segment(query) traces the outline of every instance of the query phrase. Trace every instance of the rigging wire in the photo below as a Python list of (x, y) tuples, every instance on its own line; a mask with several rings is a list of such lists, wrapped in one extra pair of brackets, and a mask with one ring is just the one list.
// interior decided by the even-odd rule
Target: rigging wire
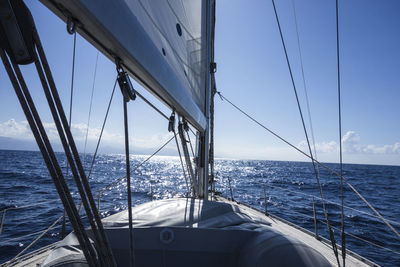
[[(12, 241), (18, 241), (24, 238), (32, 236), (43, 233), (43, 232), (47, 230), (46, 228), (45, 230), (43, 230), (31, 233), (17, 237), (11, 238), (4, 240), (1, 241), (3, 242), (0, 242), (1, 245), (4, 245), (11, 244)], [(56, 229), (61, 227), (61, 225), (60, 225), (52, 228), (52, 229)]]
[(188, 131), (186, 131), (186, 132), (190, 146), (192, 154), (192, 157), (196, 157), (195, 156), (192, 143), (190, 137), (190, 135)]
[[(74, 82), (75, 68), (76, 48), (76, 32), (74, 32), (73, 45), (73, 50), (72, 61), (73, 59), (72, 66), (71, 79), (70, 96), (69, 115), (69, 128), (71, 128), (72, 118), (73, 95), (74, 89)], [(66, 222), (66, 212), (64, 207), (64, 212), (62, 226), (62, 232), (61, 236), (62, 240), (65, 236)], [(67, 160), (66, 167), (66, 177), (68, 177), (69, 173), (69, 163)]]
[[(395, 254), (400, 255), (400, 252), (391, 249), (375, 243), (368, 240), (355, 235), (348, 232), (345, 232), (345, 234), (361, 241), (365, 242), (369, 244), (377, 247), (388, 251)], [(338, 228), (333, 226), (333, 228), (339, 231), (342, 230)], [(326, 222), (319, 220), (318, 221), (324, 224), (326, 224)]]
[(191, 131), (194, 136), (196, 136), (196, 134), (193, 130), (193, 129), (190, 128), (192, 127), (188, 127), (190, 131)]
[[(126, 174), (127, 188), (128, 206), (129, 228), (129, 233), (130, 255), (130, 266), (132, 267), (135, 265), (134, 262), (134, 250), (133, 238), (132, 215), (132, 209), (131, 186), (130, 167), (130, 163), (129, 156), (130, 158), (129, 149), (129, 142), (128, 123), (128, 119), (127, 102), (130, 100), (125, 98), (125, 96), (124, 96), (123, 102), (124, 122), (125, 142), (125, 146), (126, 168)], [(120, 90), (123, 90), (122, 86)]]
[(54, 200), (39, 202), (34, 203), (26, 205), (14, 207), (11, 207), (0, 210), (0, 213), (3, 212), (11, 210), (15, 210), (24, 209), (30, 207), (38, 206), (40, 205), (52, 203), (60, 201), (60, 199), (54, 199)]
[(182, 169), (184, 176), (186, 186), (187, 190), (187, 195), (189, 195), (191, 191), (190, 191), (188, 183), (188, 179), (187, 178), (186, 173), (183, 162), (182, 157), (179, 146), (178, 141), (176, 135), (178, 134), (175, 131), (175, 129), (173, 129), (174, 136), (177, 148), (177, 149), (179, 156)]
[(341, 231), (342, 251), (343, 267), (345, 267), (346, 249), (345, 237), (344, 220), (344, 207), (343, 209), (344, 202), (343, 179), (343, 173), (342, 150), (342, 133), (341, 110), (341, 85), (340, 80), (341, 82), (340, 75), (340, 50), (339, 43), (340, 45), (339, 32), (339, 17), (338, 4), (338, 0), (336, 0), (336, 36), (337, 41), (336, 45), (337, 57), (337, 74), (338, 96), (338, 115), (339, 133), (340, 155), (340, 187), (341, 209)]
[(95, 67), (94, 71), (92, 87), (91, 94), (89, 109), (87, 124), (85, 139), (84, 147), (83, 160), (83, 166), (85, 166), (86, 156), (86, 150), (88, 137), (90, 121), (92, 108), (93, 97), (94, 93), (96, 76), (98, 63), (99, 51), (98, 51), (96, 56)]
[[(281, 190), (299, 195), (301, 195), (311, 198), (309, 199), (315, 198), (320, 200), (321, 198), (315, 195), (305, 193), (292, 190), (278, 186), (276, 186), (269, 184), (268, 187), (270, 187)], [(354, 211), (358, 213), (367, 215), (376, 219), (380, 219), (379, 217), (371, 213), (363, 211), (353, 208), (349, 206), (344, 205), (344, 208)], [(325, 199), (326, 202), (340, 207), (342, 205), (341, 204), (336, 202)], [(400, 226), (400, 222), (395, 221), (387, 219), (390, 223)], [(377, 221), (382, 223), (382, 221), (380, 220), (375, 220)]]
[(156, 111), (162, 116), (166, 119), (169, 120), (168, 116), (164, 114), (164, 113), (148, 100), (136, 90), (134, 90), (135, 94), (138, 96), (146, 103)]
[[(304, 152), (294, 145), (273, 131), (262, 124), (247, 113), (234, 104), (228, 99), (224, 96), (223, 96), (221, 92), (217, 92), (223, 101), (225, 100), (236, 109), (248, 118), (257, 124), (271, 134), (291, 147), (303, 155), (311, 159), (311, 156)], [(400, 235), (398, 231), (371, 205), (353, 185), (349, 182), (347, 180), (343, 175), (342, 178), (344, 182), (371, 210), (389, 227), (396, 236), (400, 239)], [(313, 160), (320, 166), (331, 172), (333, 174), (340, 178), (340, 174), (336, 171), (326, 165), (315, 159)]]
[[(109, 102), (103, 123), (101, 131), (99, 137), (96, 147), (94, 155), (93, 154), (91, 165), (88, 176), (88, 180), (90, 178), (93, 171), (94, 166), (98, 151), (101, 140), (104, 130), (105, 126), (108, 116), (110, 108), (114, 94), (117, 82), (116, 78), (113, 88)], [(139, 97), (146, 103), (155, 110), (162, 116), (168, 120), (170, 119), (161, 111), (141, 94), (135, 90), (134, 89), (135, 94)]]
[(74, 32), (73, 47), (73, 55), (72, 60), (73, 58), (72, 67), (71, 81), (70, 94), (70, 98), (69, 115), (69, 127), (71, 127), (72, 110), (73, 100), (74, 85), (75, 67), (76, 49), (76, 32)]
[[(368, 240), (364, 239), (360, 237), (347, 232), (346, 231), (346, 235), (350, 236), (354, 238), (367, 243), (371, 245), (388, 251), (392, 253), (400, 255), (400, 252), (391, 249), (378, 244)], [(306, 218), (313, 220), (315, 218), (314, 217), (304, 213), (293, 210), (292, 208), (286, 207), (280, 204), (272, 202), (269, 203), (272, 205), (272, 206), (281, 208), (297, 214)], [(317, 219), (317, 221), (321, 223), (326, 225), (326, 222), (322, 220)], [(340, 229), (336, 227), (332, 226), (333, 229), (341, 231), (340, 230)]]
[[(173, 136), (165, 143), (159, 148), (151, 155), (148, 157), (137, 166), (133, 169), (132, 169), (131, 173), (132, 173), (138, 169), (148, 161), (159, 152), (166, 146), (176, 137), (177, 133), (174, 133), (174, 136)], [(122, 177), (105, 187), (101, 189), (98, 193), (98, 198), (100, 199), (103, 192), (104, 192), (111, 189), (113, 187), (126, 178), (127, 177)]]
[[(47, 232), (46, 233), (53, 229), (57, 229), (61, 227), (61, 225), (56, 226), (56, 223), (53, 223), (52, 225), (47, 228), (46, 229), (35, 232), (20, 236), (11, 238), (4, 240), (3, 239), (1, 243), (0, 241), (0, 245), (12, 244), (10, 243), (13, 241), (15, 241), (20, 240), (27, 237), (33, 236), (38, 234), (42, 234), (43, 232)], [(59, 222), (61, 216), (58, 218), (57, 218), (56, 222)], [(81, 216), (82, 219), (88, 217), (84, 215), (85, 216)]]
[[(11, 207), (0, 210), (0, 214), (1, 212), (2, 214), (0, 222), (0, 236), (2, 233), (2, 231), (4, 227), (5, 218), (6, 214), (7, 211), (14, 210), (24, 209), (30, 207), (39, 206), (39, 205), (52, 203), (60, 201), (60, 199), (57, 199), (55, 200), (40, 202), (28, 205), (25, 205), (17, 207)], [(65, 215), (64, 213), (63, 218)]]
[[(302, 76), (304, 92), (305, 92), (305, 96), (307, 108), (308, 117), (310, 126), (311, 136), (312, 141), (313, 145), (314, 158), (317, 159), (317, 156), (316, 145), (313, 127), (311, 115), (311, 111), (308, 94), (306, 83), (305, 75), (304, 71), (303, 60), (301, 49), (299, 32), (297, 18), (295, 4), (295, 0), (292, 0), (293, 11), (295, 24), (296, 28), (296, 32), (298, 48)], [(318, 166), (317, 167), (317, 171), (319, 171)]]
[(110, 108), (113, 98), (117, 82), (117, 79), (115, 79), (115, 81), (110, 98), (105, 116), (103, 122), (101, 130), (98, 141), (96, 147), (95, 152), (93, 156), (91, 165), (88, 176), (88, 180), (90, 179), (94, 166), (96, 158), (101, 140), (104, 130), (105, 126), (108, 116)]
[[(322, 199), (324, 199), (323, 193), (320, 182), (319, 177), (317, 170), (316, 164), (315, 164), (309, 139), (302, 112), (298, 96), (294, 79), (289, 59), (281, 28), (274, 0), (272, 0), (275, 16), (279, 30), (280, 36), (284, 51), (291, 79), (292, 84), (294, 91), (297, 103), (298, 108), (300, 115), (306, 139), (314, 170), (319, 191)], [(321, 203), (323, 204), (324, 214), (326, 219), (333, 250), (337, 260), (338, 266), (340, 267), (340, 263), (335, 238), (332, 230), (330, 224), (328, 215), (324, 201)]]
[(62, 215), (52, 224), (38, 236), (27, 246), (21, 251), (13, 258), (9, 261), (11, 262), (15, 260), (29, 249), (40, 239), (48, 232), (52, 229), (53, 229), (56, 224), (62, 219), (64, 215)]
[(189, 150), (187, 145), (188, 141), (186, 139), (185, 132), (185, 128), (187, 128), (188, 127), (184, 119), (181, 120), (183, 121), (179, 121), (178, 126), (178, 133), (181, 140), (181, 145), (182, 149), (185, 159), (187, 171), (190, 178), (190, 185), (191, 189), (194, 194), (196, 193), (197, 184), (196, 182), (195, 173), (193, 170), (192, 161), (190, 157)]

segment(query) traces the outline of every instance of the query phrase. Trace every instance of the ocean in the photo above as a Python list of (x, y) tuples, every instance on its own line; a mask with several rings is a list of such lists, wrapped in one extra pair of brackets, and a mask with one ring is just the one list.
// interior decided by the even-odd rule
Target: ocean
[[(215, 163), (216, 177), (216, 190), (226, 197), (233, 199), (264, 211), (264, 186), (266, 190), (267, 208), (268, 212), (314, 232), (313, 205), (313, 195), (315, 202), (318, 232), (320, 236), (328, 237), (319, 193), (311, 163), (256, 160), (237, 160), (217, 159)], [(31, 151), (16, 151), (0, 150), (0, 217), (4, 214), (3, 210), (8, 209), (4, 218), (4, 224), (0, 238), (0, 264), (10, 259), (26, 247), (44, 230), (59, 218), (63, 213), (62, 205), (40, 153)], [(344, 192), (346, 244), (347, 248), (383, 266), (400, 266), (400, 239), (383, 223), (375, 215), (349, 187), (345, 185)], [(393, 226), (396, 230), (400, 232), (400, 166), (344, 164), (344, 176)], [(178, 157), (156, 156), (132, 173), (132, 194), (134, 206), (151, 200), (186, 196), (186, 187)], [(93, 194), (96, 199), (99, 191), (125, 175), (125, 159), (122, 154), (99, 155), (90, 182)], [(320, 168), (320, 178), (328, 212), (339, 246), (340, 240), (340, 181), (336, 176)], [(105, 217), (127, 208), (126, 182), (122, 181), (103, 193), (101, 199), (101, 216)], [(29, 251), (60, 240), (61, 236), (61, 222), (57, 226), (42, 237)], [(147, 156), (131, 156), (132, 169), (140, 164)], [(68, 178), (73, 197), (79, 198), (70, 176)], [(92, 158), (90, 154), (84, 158), (85, 168), (88, 169)], [(65, 157), (60, 153), (56, 155), (65, 170)], [(338, 172), (339, 164), (326, 164)]]

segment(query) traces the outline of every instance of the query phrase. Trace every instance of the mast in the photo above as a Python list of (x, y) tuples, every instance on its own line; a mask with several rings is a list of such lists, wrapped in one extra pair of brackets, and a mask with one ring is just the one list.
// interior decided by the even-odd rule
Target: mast
[(211, 68), (211, 64), (213, 61), (213, 50), (214, 16), (215, 16), (214, 11), (215, 11), (214, 6), (215, 0), (208, 0), (203, 2), (203, 8), (205, 8), (206, 16), (205, 15), (206, 23), (206, 32), (205, 36), (206, 40), (206, 47), (207, 51), (206, 60), (205, 82), (205, 108), (206, 126), (205, 131), (200, 133), (199, 148), (199, 156), (198, 154), (200, 164), (199, 169), (199, 198), (208, 199), (209, 173), (209, 160), (210, 138), (210, 108), (212, 84), (211, 74), (212, 72)]

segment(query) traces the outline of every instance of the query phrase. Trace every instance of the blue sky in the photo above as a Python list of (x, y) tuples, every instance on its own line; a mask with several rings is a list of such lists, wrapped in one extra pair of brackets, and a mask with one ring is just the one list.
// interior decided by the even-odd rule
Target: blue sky
[[(400, 78), (400, 26), (400, 5), (399, 1), (357, 0), (340, 1), (340, 19), (342, 87), (342, 118), (344, 161), (349, 163), (400, 164), (400, 126), (399, 122)], [(303, 132), (271, 2), (258, 0), (246, 1), (232, 0), (217, 0), (216, 57), (218, 68), (216, 76), (218, 90), (261, 122), (295, 145), (305, 150)], [(318, 157), (321, 161), (338, 162), (338, 112), (337, 95), (335, 1), (305, 0), (295, 0), (301, 47)], [(239, 113), (216, 96), (215, 150), (218, 157), (279, 160), (308, 160), (306, 158), (269, 134)], [(67, 112), (68, 108), (71, 73), (73, 37), (66, 32), (64, 24), (37, 1), (28, 1), (43, 43)], [(78, 36), (73, 117), (73, 129), (82, 151), (97, 51), (82, 38)], [(145, 153), (154, 150), (169, 138), (166, 121), (140, 100), (129, 103), (131, 141), (133, 145), (132, 153)], [(30, 140), (31, 136), (26, 127), (25, 119), (4, 69), (0, 66), (0, 136)], [(116, 74), (114, 65), (103, 56), (99, 55), (92, 114), (90, 125), (88, 153), (92, 150), (100, 128)], [(307, 126), (309, 125), (301, 73), (292, 0), (279, 0), (276, 4)], [(122, 126), (122, 97), (117, 89), (106, 129), (103, 151), (108, 147), (123, 149)], [(56, 137), (38, 80), (34, 74), (32, 66), (24, 66), (24, 70), (28, 83), (51, 136)], [(171, 112), (134, 82), (135, 87), (166, 113)]]

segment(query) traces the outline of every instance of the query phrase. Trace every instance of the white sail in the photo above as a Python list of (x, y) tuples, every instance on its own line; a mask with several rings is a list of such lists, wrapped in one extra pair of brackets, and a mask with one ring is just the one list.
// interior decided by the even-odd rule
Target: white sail
[(172, 108), (185, 117), (199, 130), (205, 130), (207, 126), (205, 112), (207, 54), (206, 5), (207, 1), (193, 0), (185, 1), (175, 0), (56, 0), (40, 0), (66, 22), (69, 17), (79, 22), (78, 32), (112, 60), (116, 57), (121, 59), (123, 65), (134, 78)]

